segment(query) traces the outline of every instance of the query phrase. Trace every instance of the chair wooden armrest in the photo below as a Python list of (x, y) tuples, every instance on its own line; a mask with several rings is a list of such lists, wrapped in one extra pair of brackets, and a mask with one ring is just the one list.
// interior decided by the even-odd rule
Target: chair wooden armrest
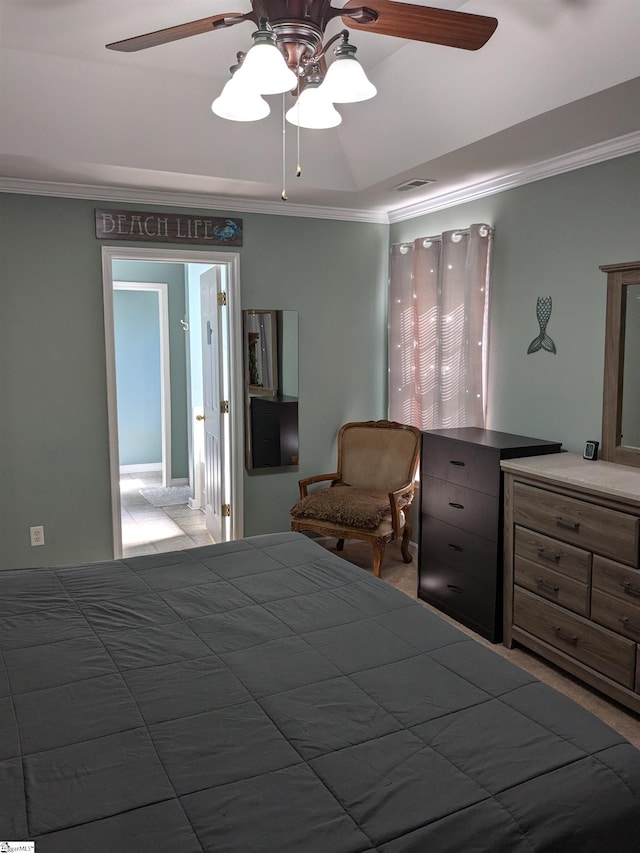
[[(400, 535), (401, 529), (400, 511), (411, 504), (413, 499), (414, 485), (412, 480), (395, 491), (389, 493), (392, 519), (392, 526), (396, 537)], [(408, 495), (408, 499), (403, 500), (403, 498)]]
[[(338, 551), (342, 551), (346, 538), (369, 542), (373, 549), (373, 575), (380, 577), (385, 545), (400, 537), (403, 562), (411, 562), (411, 522), (408, 511), (414, 496), (415, 478), (419, 462), (421, 434), (417, 427), (387, 420), (348, 422), (339, 428), (337, 446), (337, 466), (334, 473), (319, 474), (299, 480), (300, 500), (305, 500), (304, 508), (291, 507), (291, 529), (300, 532), (310, 531), (324, 537), (336, 537)], [(332, 486), (346, 486), (329, 492)], [(324, 506), (310, 508), (316, 502)]]
[(301, 479), (299, 482), (300, 497), (301, 499), (307, 496), (308, 492), (308, 486), (320, 482), (332, 480), (340, 480), (340, 475), (336, 472), (332, 473), (321, 474), (306, 478)]

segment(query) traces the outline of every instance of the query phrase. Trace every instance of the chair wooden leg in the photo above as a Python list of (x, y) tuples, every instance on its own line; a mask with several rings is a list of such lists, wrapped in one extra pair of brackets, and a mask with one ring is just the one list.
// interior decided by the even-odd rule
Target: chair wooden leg
[(374, 554), (373, 565), (373, 570), (374, 576), (381, 578), (381, 567), (385, 549), (385, 543), (373, 543)]
[(411, 534), (411, 529), (410, 525), (406, 524), (404, 528), (401, 545), (401, 551), (404, 562), (408, 563), (412, 562), (412, 555), (409, 549)]
[(337, 542), (336, 549), (341, 552), (344, 548), (344, 544), (345, 540), (343, 539), (338, 539)]

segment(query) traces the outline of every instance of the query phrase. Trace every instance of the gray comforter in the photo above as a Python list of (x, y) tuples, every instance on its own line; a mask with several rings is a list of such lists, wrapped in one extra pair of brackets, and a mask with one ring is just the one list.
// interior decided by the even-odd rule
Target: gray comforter
[(332, 555), (299, 533), (285, 533), (167, 554), (71, 567), (0, 572), (0, 840), (36, 840), (36, 853), (259, 853), (361, 853), (584, 852), (637, 853), (640, 849), (640, 752), (589, 713), (457, 630), (388, 584)]

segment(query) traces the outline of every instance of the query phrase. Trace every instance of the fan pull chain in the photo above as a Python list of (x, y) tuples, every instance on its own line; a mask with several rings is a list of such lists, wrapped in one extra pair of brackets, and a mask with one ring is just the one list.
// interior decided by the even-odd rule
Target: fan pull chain
[(297, 88), (297, 98), (298, 112), (297, 135), (297, 156), (296, 177), (301, 177), (300, 152), (300, 134), (299, 111), (300, 87), (300, 76), (298, 73)]
[(286, 184), (286, 134), (285, 111), (285, 93), (282, 93), (282, 181), (283, 187), (281, 197), (282, 201), (287, 201)]

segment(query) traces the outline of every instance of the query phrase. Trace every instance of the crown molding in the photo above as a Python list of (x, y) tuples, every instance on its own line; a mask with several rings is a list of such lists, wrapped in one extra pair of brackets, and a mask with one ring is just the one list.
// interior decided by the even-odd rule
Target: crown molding
[(572, 153), (547, 160), (510, 174), (464, 187), (454, 191), (411, 205), (389, 211), (388, 217), (391, 224), (438, 211), (498, 193), (549, 177), (561, 174), (611, 159), (640, 151), (640, 130), (602, 143), (576, 150)]
[(43, 181), (4, 177), (0, 176), (0, 192), (120, 203), (147, 204), (213, 210), (232, 213), (251, 213), (310, 218), (388, 224), (386, 211), (348, 209), (254, 200), (194, 193), (186, 193), (130, 188)]
[(640, 151), (640, 130), (617, 138), (550, 159), (512, 173), (464, 187), (420, 202), (388, 211), (300, 205), (202, 194), (51, 182), (4, 177), (0, 176), (0, 192), (59, 197), (100, 201), (158, 205), (242, 213), (251, 213), (384, 224), (391, 224), (403, 221), (492, 195), (539, 180)]

